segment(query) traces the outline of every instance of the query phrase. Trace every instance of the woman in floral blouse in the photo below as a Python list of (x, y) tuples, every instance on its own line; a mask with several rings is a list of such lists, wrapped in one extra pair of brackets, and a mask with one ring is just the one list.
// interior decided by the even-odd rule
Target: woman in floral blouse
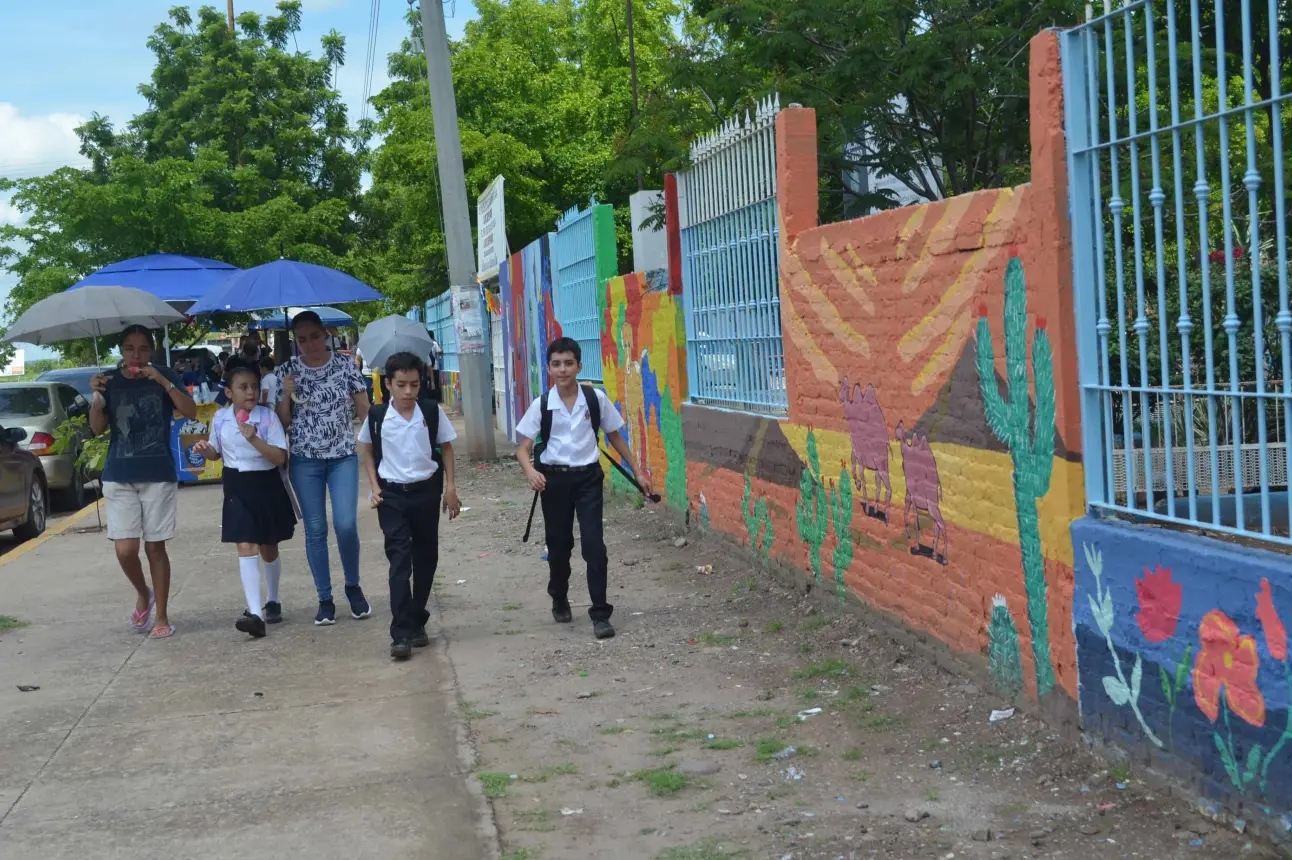
[(317, 313), (307, 311), (297, 314), (290, 325), (300, 354), (285, 362), (277, 369), (282, 395), (276, 407), (281, 421), (290, 431), (290, 474), (304, 520), (307, 558), (317, 589), (319, 605), (315, 625), (335, 624), (335, 606), (332, 595), (327, 539), (326, 498), (331, 496), (332, 518), (344, 574), (345, 592), (354, 619), (367, 618), (372, 610), (359, 585), (359, 541), (357, 525), (358, 469), (353, 421), (366, 419), (369, 403), (364, 379), (354, 363), (329, 351), (327, 334)]

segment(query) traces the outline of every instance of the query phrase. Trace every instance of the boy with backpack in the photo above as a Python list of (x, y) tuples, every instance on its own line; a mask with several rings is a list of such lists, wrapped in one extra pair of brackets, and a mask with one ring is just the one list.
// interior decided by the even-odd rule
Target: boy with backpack
[(385, 366), (385, 380), (390, 393), (389, 401), (373, 406), (358, 436), (359, 454), (372, 488), (368, 501), (377, 509), (389, 563), (391, 658), (407, 660), (414, 649), (429, 645), (426, 625), (431, 615), (427, 610), (438, 560), (438, 530), (441, 508), (452, 520), (461, 512), (455, 480), (452, 442), (457, 434), (439, 404), (424, 397), (421, 389), (424, 367), (417, 355), (405, 352), (391, 356)]
[[(587, 566), (587, 581), (592, 604), (589, 612), (597, 640), (615, 636), (610, 620), (614, 608), (607, 600), (608, 559), (603, 537), (603, 474), (600, 464), (599, 431), (605, 431), (606, 437), (625, 463), (632, 463), (632, 456), (622, 432), (623, 420), (603, 390), (577, 383), (581, 368), (581, 348), (575, 340), (564, 337), (554, 340), (547, 348), (548, 373), (554, 385), (548, 393), (534, 400), (515, 429), (523, 438), (516, 455), (532, 489), (541, 496), (549, 566), (549, 586), (553, 617), (559, 623), (571, 623), (572, 615), (568, 598), (574, 522), (578, 518), (583, 558)], [(642, 474), (638, 479), (647, 495), (653, 491), (648, 477)]]

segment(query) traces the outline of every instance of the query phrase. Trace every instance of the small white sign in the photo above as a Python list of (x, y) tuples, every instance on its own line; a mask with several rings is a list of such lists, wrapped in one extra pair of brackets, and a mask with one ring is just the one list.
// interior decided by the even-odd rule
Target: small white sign
[(510, 254), (505, 233), (504, 176), (498, 175), (478, 198), (477, 211), (478, 253), (477, 280), (483, 282), (497, 275), (501, 265)]
[(14, 352), (13, 357), (9, 363), (0, 371), (0, 375), (7, 376), (23, 376), (25, 373), (25, 350), (19, 349)]

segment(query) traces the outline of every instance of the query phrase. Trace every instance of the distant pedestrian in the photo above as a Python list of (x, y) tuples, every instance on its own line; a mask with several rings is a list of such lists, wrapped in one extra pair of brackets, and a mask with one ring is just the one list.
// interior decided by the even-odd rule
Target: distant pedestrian
[(290, 434), (289, 472), (303, 514), (307, 558), (316, 587), (319, 604), (315, 625), (335, 624), (335, 605), (332, 595), (328, 548), (327, 502), (330, 495), (333, 526), (344, 573), (345, 593), (354, 619), (370, 617), (371, 608), (359, 584), (359, 540), (357, 524), (358, 470), (353, 421), (366, 419), (369, 406), (366, 387), (354, 362), (327, 351), (327, 336), (317, 312), (307, 311), (296, 314), (291, 325), (299, 355), (284, 362), (276, 371), (283, 388), (275, 411)]
[[(171, 568), (165, 542), (175, 537), (177, 474), (170, 444), (173, 411), (193, 420), (197, 407), (173, 369), (151, 363), (154, 344), (150, 330), (135, 324), (124, 329), (121, 350), (123, 359), (120, 369), (92, 377), (93, 396), (89, 417), (89, 427), (95, 435), (110, 430), (109, 448), (101, 479), (106, 504), (109, 539), (113, 540), (118, 563), (138, 594), (130, 625), (137, 630), (147, 630), (155, 606), (156, 620), (149, 637), (155, 639), (169, 638), (176, 631), (167, 618)], [(145, 581), (139, 557), (141, 538), (148, 561), (152, 590)]]
[[(280, 469), (288, 461), (288, 442), (280, 419), (271, 408), (257, 402), (260, 395), (260, 366), (240, 356), (230, 359), (224, 384), (230, 404), (216, 412), (208, 441), (199, 442), (194, 448), (208, 458), (224, 460), (221, 541), (237, 545), (240, 572), (247, 608), (235, 624), (236, 629), (258, 639), (266, 635), (266, 624), (283, 620), (278, 586), (282, 575), (278, 544), (293, 537), (296, 518)], [(261, 563), (263, 559), (267, 589), (266, 602), (261, 604)]]
[(260, 389), (259, 402), (271, 409), (275, 409), (282, 395), (281, 388), (281, 382), (274, 372), (275, 364), (271, 356), (265, 355), (258, 360), (260, 379)]
[(430, 360), (431, 366), (437, 370), (441, 369), (442, 365), (443, 348), (438, 341), (433, 330), (427, 330), (431, 340), (430, 353)]
[(456, 438), (455, 430), (440, 405), (422, 395), (423, 363), (415, 354), (405, 352), (392, 355), (384, 368), (391, 399), (372, 408), (358, 436), (359, 452), (371, 485), (370, 502), (377, 509), (389, 564), (391, 657), (406, 660), (415, 648), (428, 646), (428, 603), (438, 562), (438, 531), (441, 509), (453, 520), (461, 512), (455, 479), (452, 441)]
[[(601, 429), (625, 463), (632, 461), (631, 452), (621, 432), (624, 421), (603, 391), (579, 384), (577, 378), (582, 369), (580, 345), (566, 336), (553, 341), (547, 348), (548, 373), (554, 384), (550, 391), (533, 401), (515, 429), (523, 438), (516, 454), (532, 489), (541, 495), (549, 568), (548, 594), (552, 597), (552, 615), (559, 624), (573, 620), (568, 595), (573, 545), (573, 526), (577, 517), (592, 606), (589, 612), (596, 638), (603, 639), (616, 635), (610, 620), (614, 608), (607, 600), (608, 559), (603, 537), (603, 483), (598, 436)], [(646, 494), (654, 492), (648, 477), (640, 474), (639, 481)]]

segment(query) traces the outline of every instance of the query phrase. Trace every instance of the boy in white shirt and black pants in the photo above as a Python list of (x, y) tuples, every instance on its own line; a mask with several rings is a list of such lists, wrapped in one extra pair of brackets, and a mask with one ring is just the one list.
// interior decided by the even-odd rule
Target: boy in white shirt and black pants
[[(561, 624), (573, 620), (568, 595), (575, 518), (579, 521), (582, 555), (587, 567), (588, 586), (592, 604), (590, 613), (596, 638), (605, 639), (616, 635), (610, 620), (614, 608), (607, 600), (608, 559), (603, 537), (603, 476), (597, 432), (602, 430), (625, 464), (633, 460), (622, 430), (624, 421), (603, 391), (578, 384), (577, 377), (581, 370), (581, 348), (575, 340), (563, 337), (552, 342), (547, 349), (548, 373), (554, 385), (549, 392), (533, 401), (516, 428), (523, 439), (516, 455), (532, 489), (541, 494), (549, 568), (548, 592), (551, 597), (553, 618)], [(653, 491), (649, 480), (644, 474), (638, 478), (647, 495)], [(535, 441), (542, 439), (539, 451), (534, 455)]]
[(438, 529), (441, 507), (453, 520), (461, 511), (456, 488), (452, 442), (457, 434), (440, 406), (422, 396), (423, 362), (415, 355), (407, 352), (394, 354), (386, 363), (385, 376), (390, 394), (389, 402), (373, 406), (358, 436), (359, 454), (372, 488), (368, 499), (377, 510), (388, 559), (391, 613), (391, 657), (400, 661), (410, 658), (413, 648), (430, 644), (426, 628), (430, 615), (427, 609), (438, 561)]

